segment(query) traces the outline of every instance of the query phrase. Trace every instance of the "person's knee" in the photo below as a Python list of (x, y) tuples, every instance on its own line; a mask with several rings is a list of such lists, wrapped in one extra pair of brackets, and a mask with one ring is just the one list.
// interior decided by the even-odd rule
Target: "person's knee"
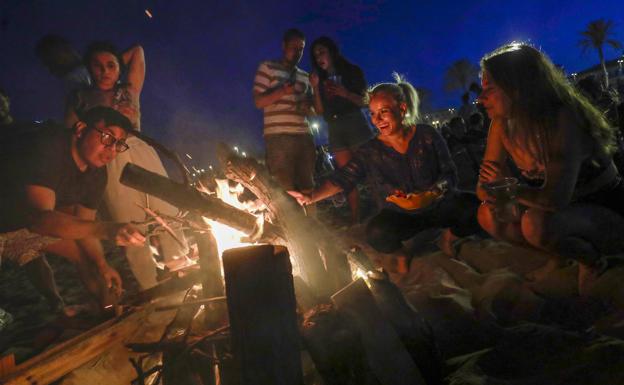
[(550, 243), (547, 234), (547, 228), (546, 223), (547, 213), (542, 210), (531, 208), (524, 213), (521, 219), (521, 227), (522, 235), (529, 244), (540, 249), (549, 249)]

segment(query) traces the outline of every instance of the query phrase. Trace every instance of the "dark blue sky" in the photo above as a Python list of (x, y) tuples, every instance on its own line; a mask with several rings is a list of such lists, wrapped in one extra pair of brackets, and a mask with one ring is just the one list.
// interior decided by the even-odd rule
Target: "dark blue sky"
[[(0, 5), (0, 85), (11, 94), (15, 117), (23, 119), (61, 118), (64, 104), (60, 83), (50, 76), (36, 60), (33, 49), (37, 40), (47, 32), (64, 35), (81, 51), (91, 40), (110, 40), (122, 49), (134, 43), (141, 43), (146, 51), (147, 77), (142, 97), (143, 129), (182, 153), (189, 152), (205, 167), (216, 141), (223, 140), (253, 151), (262, 151), (262, 114), (253, 107), (251, 95), (253, 77), (259, 60), (279, 57), (281, 33), (292, 25), (302, 29), (310, 41), (321, 35), (329, 35), (338, 41), (345, 55), (363, 68), (370, 83), (389, 80), (392, 70), (405, 74), (414, 85), (428, 88), (433, 91), (433, 105), (440, 107), (456, 105), (459, 95), (443, 92), (443, 76), (446, 68), (455, 60), (466, 57), (476, 64), (483, 54), (506, 42), (517, 39), (528, 40), (541, 48), (571, 73), (597, 63), (596, 54), (581, 55), (577, 45), (579, 33), (589, 21), (602, 17), (614, 20), (618, 39), (624, 40), (624, 9), (621, 1), (499, 1), (430, 1), (272, 1), (182, 1), (151, 0), (105, 1), (99, 0), (63, 1), (1, 0)], [(301, 65), (305, 69), (310, 68), (307, 50)], [(622, 53), (607, 50), (608, 59)], [(154, 16), (150, 20), (144, 11), (147, 7)]]

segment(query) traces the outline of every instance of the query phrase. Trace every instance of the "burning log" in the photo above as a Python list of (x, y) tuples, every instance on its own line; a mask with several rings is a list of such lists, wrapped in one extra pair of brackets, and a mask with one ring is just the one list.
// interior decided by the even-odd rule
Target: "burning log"
[(241, 385), (251, 384), (258, 385), (301, 385), (303, 381), (299, 341), (300, 337), (297, 326), (296, 305), (290, 259), (286, 248), (262, 245), (227, 250), (223, 254), (223, 262), (231, 331), (231, 342)]
[[(258, 220), (254, 215), (238, 209), (227, 204), (218, 198), (207, 195), (189, 186), (175, 182), (164, 176), (151, 172), (132, 163), (129, 163), (125, 166), (119, 181), (127, 186), (156, 197), (168, 202), (180, 209), (194, 211), (205, 217), (209, 218), (251, 235), (258, 232)], [(262, 230), (262, 240), (268, 242), (274, 242), (284, 238), (281, 229), (269, 223), (265, 223)]]
[[(262, 201), (278, 220), (284, 232), (291, 254), (295, 256), (301, 268), (301, 274), (312, 289), (318, 294), (328, 295), (342, 288), (351, 281), (350, 269), (346, 257), (347, 246), (342, 244), (319, 222), (305, 215), (301, 208), (271, 177), (265, 167), (253, 159), (240, 157), (227, 146), (222, 144), (218, 149), (218, 156), (228, 178), (240, 183), (251, 191)], [(324, 260), (324, 264), (319, 251), (320, 247)]]
[(361, 335), (369, 365), (380, 383), (386, 385), (398, 385), (402, 384), (409, 385), (422, 385), (426, 384), (420, 371), (400, 339), (392, 325), (388, 323), (377, 305), (373, 296), (363, 279), (359, 279), (332, 296), (332, 300), (338, 310), (354, 322)]

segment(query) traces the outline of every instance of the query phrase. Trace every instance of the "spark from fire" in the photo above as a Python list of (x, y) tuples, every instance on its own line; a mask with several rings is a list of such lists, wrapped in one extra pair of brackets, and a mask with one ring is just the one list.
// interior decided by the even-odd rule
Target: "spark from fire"
[(153, 16), (149, 9), (145, 9), (145, 14), (151, 19)]

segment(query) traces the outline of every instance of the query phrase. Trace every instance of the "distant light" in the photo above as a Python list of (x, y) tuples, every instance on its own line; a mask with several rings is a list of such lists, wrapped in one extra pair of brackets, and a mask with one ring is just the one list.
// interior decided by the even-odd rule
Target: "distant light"
[(154, 17), (153, 16), (149, 9), (145, 9), (145, 14), (150, 18)]
[(245, 157), (247, 156), (246, 152), (243, 151), (241, 154), (244, 158)]
[(238, 153), (239, 151), (239, 150), (238, 146), (235, 146), (233, 147), (234, 151)]
[(209, 169), (212, 170), (213, 168), (213, 166), (211, 165), (209, 165)]
[(315, 130), (318, 130), (319, 128), (319, 124), (317, 122), (313, 122), (315, 123), (312, 123), (311, 127)]
[(187, 158), (192, 159), (193, 159), (190, 154), (187, 153), (185, 154)]
[(205, 169), (202, 168), (201, 171), (202, 173), (205, 172)]

